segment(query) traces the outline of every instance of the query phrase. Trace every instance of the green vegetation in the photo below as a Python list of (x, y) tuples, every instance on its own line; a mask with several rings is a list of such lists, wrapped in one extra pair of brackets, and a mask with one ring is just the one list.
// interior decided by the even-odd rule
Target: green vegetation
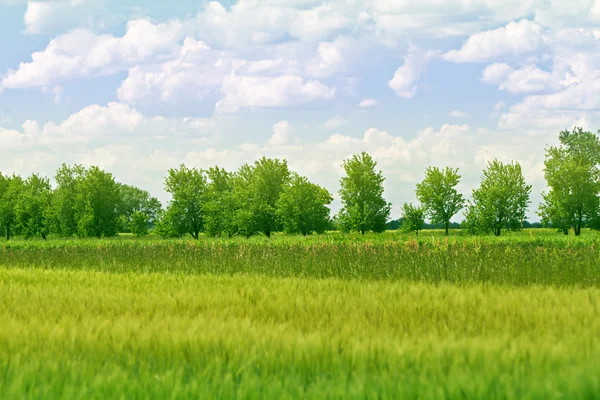
[(483, 399), (506, 398), (594, 398), (600, 390), (598, 379), (600, 316), (597, 304), (600, 292), (597, 288), (582, 289), (541, 287), (516, 288), (479, 284), (461, 287), (400, 282), (366, 282), (330, 279), (283, 279), (254, 275), (236, 276), (188, 275), (175, 273), (143, 274), (128, 272), (120, 274), (75, 270), (0, 269), (0, 290), (2, 297), (0, 336), (0, 392), (3, 398), (285, 398), (472, 398)]
[(464, 200), (462, 195), (454, 188), (459, 184), (460, 176), (457, 169), (445, 168), (443, 171), (436, 167), (431, 167), (426, 170), (426, 177), (421, 183), (417, 184), (416, 191), (417, 198), (424, 205), (426, 212), (432, 223), (444, 224), (446, 236), (448, 234), (450, 223), (450, 219), (464, 207)]

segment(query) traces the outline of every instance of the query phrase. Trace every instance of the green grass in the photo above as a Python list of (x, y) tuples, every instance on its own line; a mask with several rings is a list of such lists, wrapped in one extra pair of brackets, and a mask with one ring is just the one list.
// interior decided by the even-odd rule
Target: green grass
[(599, 288), (532, 287), (520, 288), (480, 284), (463, 286), (399, 282), (362, 282), (346, 280), (168, 274), (111, 273), (74, 270), (0, 269), (0, 392), (3, 398), (272, 398), (302, 397), (317, 398), (579, 398), (596, 398), (600, 392), (599, 342), (600, 332)]
[(335, 233), (305, 238), (277, 235), (273, 238), (177, 240), (125, 236), (108, 239), (64, 239), (0, 242), (0, 399), (76, 398), (342, 398), (591, 399), (600, 397), (600, 235), (591, 231), (577, 238), (546, 230), (534, 230), (498, 237), (473, 237), (454, 232), (448, 239), (434, 231), (420, 237), (393, 232), (380, 235), (343, 235)]

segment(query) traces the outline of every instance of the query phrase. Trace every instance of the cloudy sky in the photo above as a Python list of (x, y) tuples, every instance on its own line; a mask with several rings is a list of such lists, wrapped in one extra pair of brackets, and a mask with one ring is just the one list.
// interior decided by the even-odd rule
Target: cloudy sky
[(286, 158), (293, 169), (337, 193), (343, 158), (364, 150), (372, 153), (386, 176), (386, 198), (394, 204), (394, 218), (403, 202), (414, 201), (414, 185), (422, 179), (426, 165), (459, 167), (463, 178), (460, 188), (467, 196), (478, 183), (482, 167), (493, 158), (519, 161), (533, 190), (529, 218), (534, 220), (541, 192), (545, 187), (542, 170), (545, 146), (555, 144), (559, 131), (576, 125), (595, 131), (600, 127), (600, 0), (329, 0), (226, 0), (218, 1), (65, 0), (43, 1), (0, 0), (0, 172), (27, 175), (35, 171), (51, 177), (61, 162), (98, 165), (114, 174), (117, 180), (145, 188), (165, 202), (163, 180), (167, 169), (183, 163), (204, 169), (217, 164), (232, 170), (261, 156)]

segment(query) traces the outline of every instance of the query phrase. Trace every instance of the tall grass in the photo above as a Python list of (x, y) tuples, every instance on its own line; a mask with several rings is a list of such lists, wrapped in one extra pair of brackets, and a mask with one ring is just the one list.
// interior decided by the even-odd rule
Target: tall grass
[(207, 275), (121, 273), (69, 270), (12, 269), (0, 269), (0, 394), (2, 398), (290, 398), (448, 398), (593, 399), (600, 391), (599, 343), (600, 331), (599, 288), (518, 287), (481, 284), (461, 286), (400, 282), (367, 282), (333, 279), (274, 278), (257, 275), (232, 277)]
[(394, 280), (403, 279), (433, 283), (446, 282), (463, 284), (472, 283), (491, 283), (513, 285), (529, 285), (533, 284), (594, 286), (600, 284), (600, 237), (594, 234), (581, 238), (566, 237), (562, 235), (536, 235), (524, 234), (501, 237), (450, 237), (431, 236), (419, 239), (406, 235), (328, 235), (308, 238), (283, 236), (272, 240), (262, 238), (246, 239), (160, 240), (155, 239), (23, 241), (0, 244), (0, 266), (26, 268), (33, 267), (53, 269), (68, 268), (115, 272), (172, 272), (192, 274), (261, 274), (274, 277), (328, 278), (378, 280)]

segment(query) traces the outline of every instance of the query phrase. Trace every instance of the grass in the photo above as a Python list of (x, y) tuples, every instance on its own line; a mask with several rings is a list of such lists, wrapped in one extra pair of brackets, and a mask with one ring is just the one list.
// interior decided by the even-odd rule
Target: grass
[(541, 287), (514, 288), (481, 284), (464, 286), (398, 282), (358, 282), (349, 280), (166, 274), (112, 273), (72, 270), (0, 269), (1, 317), (0, 336), (0, 392), (3, 398), (270, 398), (302, 397), (319, 398), (595, 398), (600, 391), (598, 358), (600, 330), (599, 289)]
[(337, 398), (595, 399), (600, 391), (600, 308), (600, 236), (590, 231), (580, 238), (566, 237), (546, 229), (499, 237), (472, 237), (456, 233), (448, 239), (433, 231), (419, 238), (397, 233), (364, 236), (331, 234), (317, 237), (287, 237), (240, 239), (162, 240), (151, 237), (139, 239), (128, 236), (110, 239), (29, 241), (17, 240), (0, 244), (0, 399), (44, 398)]

